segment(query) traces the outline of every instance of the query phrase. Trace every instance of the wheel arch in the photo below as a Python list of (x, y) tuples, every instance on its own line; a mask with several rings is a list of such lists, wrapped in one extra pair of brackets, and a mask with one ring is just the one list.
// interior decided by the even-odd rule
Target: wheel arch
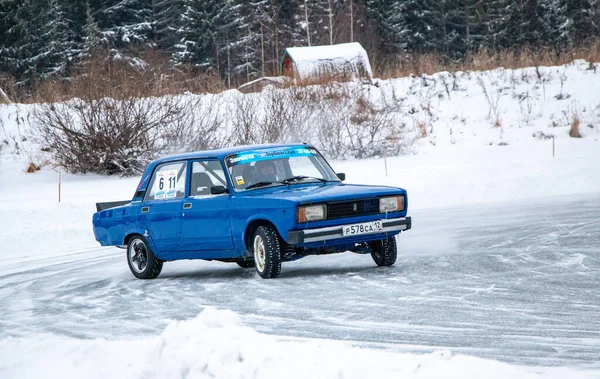
[(128, 246), (129, 240), (135, 236), (139, 236), (143, 238), (148, 244), (152, 250), (153, 253), (157, 258), (162, 260), (161, 254), (159, 250), (158, 252), (151, 237), (144, 234), (148, 233), (144, 230), (131, 230), (126, 233), (123, 239), (123, 243), (126, 248)]
[(144, 236), (145, 232), (146, 231), (140, 230), (133, 229), (135, 230), (130, 230), (126, 232), (123, 239), (123, 243), (125, 246), (129, 243), (130, 239), (134, 237), (134, 236), (138, 236), (142, 237), (150, 244), (154, 251), (154, 247), (151, 242), (148, 236)]
[(261, 226), (269, 226), (273, 228), (281, 239), (281, 236), (277, 228), (274, 223), (266, 219), (262, 218), (251, 220), (244, 231), (244, 243), (246, 248), (248, 252), (252, 251), (251, 246), (252, 241), (251, 240), (257, 228)]
[(129, 243), (130, 239), (131, 239), (135, 236), (141, 236), (143, 237), (140, 233), (136, 232), (132, 232), (127, 234), (126, 234), (123, 240), (123, 243), (126, 247)]

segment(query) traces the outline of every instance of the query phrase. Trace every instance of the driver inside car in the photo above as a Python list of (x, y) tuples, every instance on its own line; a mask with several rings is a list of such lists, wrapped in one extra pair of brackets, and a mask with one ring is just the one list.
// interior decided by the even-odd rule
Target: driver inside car
[(257, 178), (257, 182), (276, 182), (277, 178), (275, 164), (271, 161), (260, 161), (256, 163), (255, 171)]

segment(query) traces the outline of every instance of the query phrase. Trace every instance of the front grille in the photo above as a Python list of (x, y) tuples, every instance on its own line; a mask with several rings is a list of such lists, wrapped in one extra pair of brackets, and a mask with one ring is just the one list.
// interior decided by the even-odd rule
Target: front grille
[(379, 199), (367, 199), (365, 200), (357, 200), (344, 202), (330, 203), (327, 206), (327, 219), (336, 219), (356, 216), (376, 214), (380, 213), (379, 210)]

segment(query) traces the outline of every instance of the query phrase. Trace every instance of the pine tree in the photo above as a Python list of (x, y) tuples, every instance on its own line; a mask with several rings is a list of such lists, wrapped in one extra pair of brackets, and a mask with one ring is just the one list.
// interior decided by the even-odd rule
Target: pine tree
[(571, 47), (573, 42), (573, 20), (568, 17), (567, 10), (567, 5), (565, 0), (538, 0), (538, 12), (541, 29), (541, 34), (540, 38), (546, 46), (564, 48)]
[(406, 40), (408, 50), (414, 52), (428, 52), (439, 51), (441, 46), (444, 46), (444, 32), (445, 28), (443, 3), (436, 0), (408, 0), (403, 2), (405, 9), (405, 23), (407, 30)]
[(62, 8), (57, 0), (49, 0), (47, 12), (40, 35), (43, 42), (40, 48), (41, 53), (38, 57), (39, 59), (36, 64), (40, 73), (44, 77), (58, 76), (66, 74), (72, 65), (73, 59), (76, 54), (76, 50), (73, 44), (69, 39), (69, 26)]
[(242, 74), (244, 59), (243, 55), (245, 40), (240, 40), (240, 29), (243, 25), (240, 6), (233, 0), (185, 0), (184, 7), (184, 12), (181, 17), (181, 27), (177, 32), (179, 41), (174, 49), (173, 59), (176, 64), (187, 63), (207, 69), (214, 69), (219, 72), (231, 83), (234, 76)]
[(153, 41), (153, 31), (152, 27), (153, 21), (152, 5), (151, 0), (107, 0), (103, 1), (95, 0), (99, 7), (95, 9), (92, 1), (90, 4), (94, 16), (104, 36), (108, 41), (111, 47), (125, 53), (135, 49), (139, 46), (148, 42)]
[(244, 21), (242, 15), (242, 1), (236, 0), (223, 0), (219, 6), (219, 10), (216, 22), (216, 39), (218, 46), (220, 61), (224, 63), (221, 67), (221, 72), (227, 81), (229, 87), (233, 86), (233, 81), (236, 76), (246, 76), (249, 68), (246, 66), (250, 63), (244, 58), (247, 51), (249, 36), (243, 33), (241, 29), (244, 25)]
[(484, 43), (486, 32), (486, 27), (485, 23), (486, 11), (483, 0), (446, 0), (441, 14), (442, 24), (445, 24), (445, 31), (443, 39), (447, 54), (451, 56), (455, 55), (468, 57), (473, 52), (482, 47)]
[(408, 46), (409, 30), (407, 26), (407, 12), (406, 5), (401, 1), (383, 1), (383, 8), (380, 12), (380, 28), (382, 35), (383, 48), (384, 52), (394, 54), (405, 52)]
[(213, 23), (217, 13), (215, 1), (209, 1), (184, 0), (184, 10), (181, 16), (180, 24), (182, 26), (177, 30), (178, 42), (174, 47), (173, 59), (177, 64), (182, 63), (189, 63), (203, 67), (212, 67), (216, 66), (217, 58), (217, 53), (215, 49), (215, 31), (216, 27)]
[(380, 46), (377, 48), (382, 50), (385, 54), (392, 55), (407, 51), (410, 31), (407, 26), (407, 19), (408, 15), (406, 1), (398, 0), (367, 0), (366, 5), (367, 17), (377, 25), (377, 30), (380, 37)]
[(62, 7), (57, 0), (36, 1), (26, 0), (13, 7), (7, 8), (2, 17), (10, 26), (4, 34), (5, 39), (2, 47), (1, 62), (3, 69), (10, 73), (22, 84), (26, 84), (38, 79), (65, 75), (70, 67), (74, 52), (73, 45), (68, 41), (69, 29)]
[(101, 48), (102, 44), (102, 35), (99, 26), (93, 17), (91, 9), (87, 3), (86, 16), (86, 21), (83, 30), (82, 47), (79, 56), (80, 59), (88, 58), (94, 55)]
[(538, 27), (537, 0), (514, 0), (510, 6), (508, 26), (507, 30), (506, 37), (502, 44), (503, 48), (520, 48), (530, 46), (538, 46), (540, 42), (540, 33)]
[(593, 37), (598, 37), (600, 30), (600, 0), (566, 0), (568, 17), (573, 20), (575, 30), (574, 31), (574, 40), (581, 42)]
[(486, 16), (484, 21), (485, 29), (485, 34), (484, 45), (493, 50), (498, 51), (507, 45), (507, 41), (509, 41), (510, 27), (510, 14), (514, 6), (514, 0), (491, 0), (486, 3)]
[(155, 0), (152, 4), (152, 13), (154, 38), (154, 42), (159, 51), (171, 54), (174, 52), (174, 48), (177, 43), (178, 34), (177, 31), (183, 26), (181, 23), (181, 16), (184, 10), (184, 0)]
[(271, 17), (273, 13), (270, 8), (272, 2), (269, 0), (251, 0), (242, 5), (243, 22), (240, 30), (243, 40), (242, 55), (243, 65), (240, 69), (245, 72), (247, 81), (259, 75), (263, 76), (266, 69), (269, 54), (268, 50), (270, 45), (269, 41), (274, 41), (273, 24)]

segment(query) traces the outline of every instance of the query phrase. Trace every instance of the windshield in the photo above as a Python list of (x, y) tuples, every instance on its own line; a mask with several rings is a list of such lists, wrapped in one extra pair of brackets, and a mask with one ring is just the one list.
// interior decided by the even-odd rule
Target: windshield
[(336, 175), (318, 151), (311, 147), (282, 147), (269, 149), (251, 150), (226, 157), (225, 162), (234, 187), (235, 191), (251, 190), (255, 188), (311, 182), (339, 181)]

